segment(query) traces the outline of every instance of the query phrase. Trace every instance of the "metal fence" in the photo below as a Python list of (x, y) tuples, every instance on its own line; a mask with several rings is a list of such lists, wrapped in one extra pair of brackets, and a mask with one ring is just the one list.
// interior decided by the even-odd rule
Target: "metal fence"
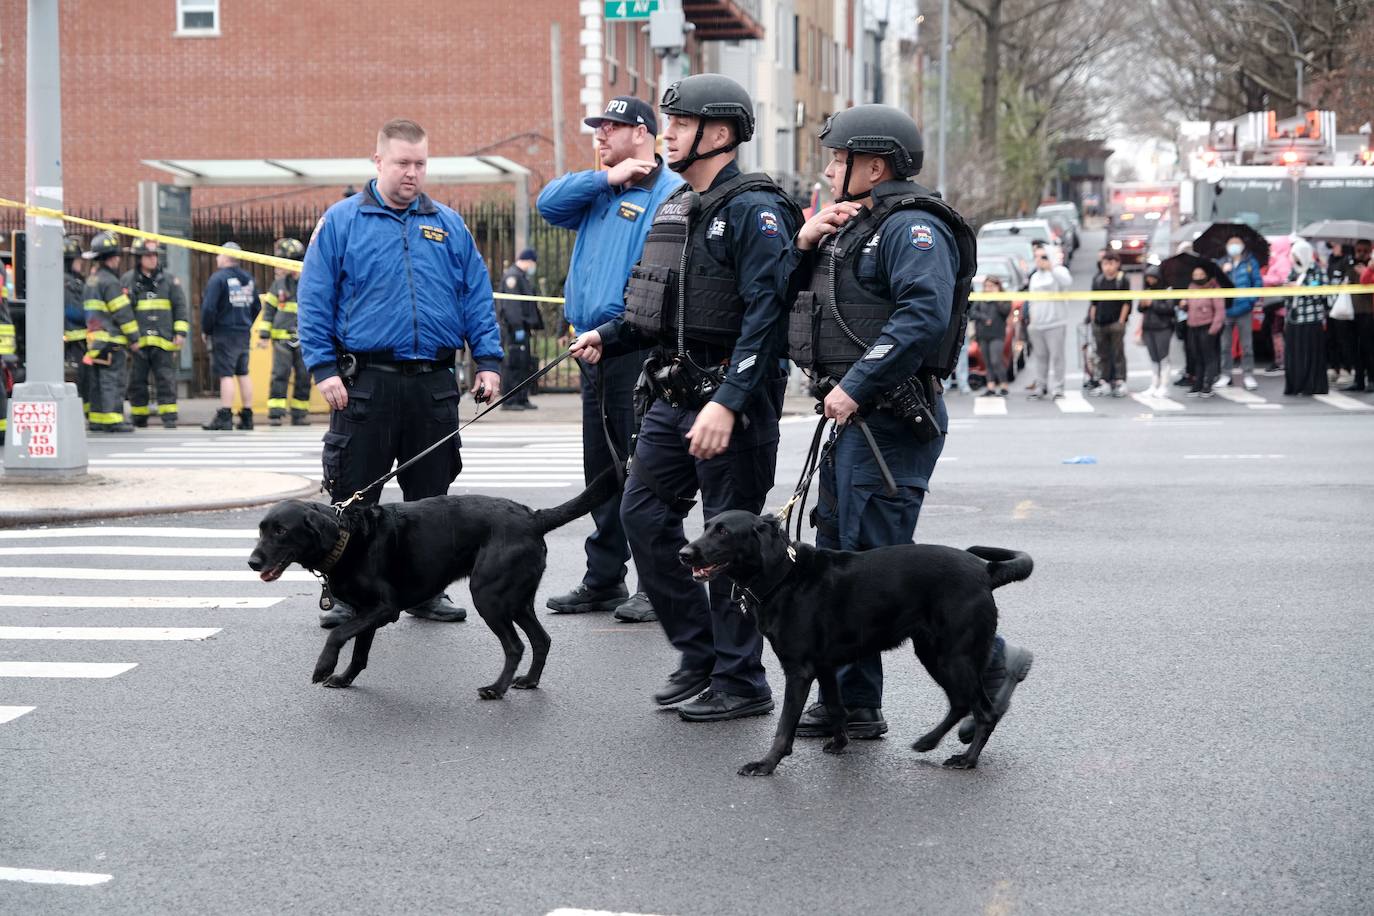
[[(269, 254), (276, 239), (290, 236), (307, 242), (322, 212), (314, 207), (281, 205), (255, 208), (209, 207), (193, 211), (192, 239), (213, 244), (235, 241), (246, 250)], [(482, 253), (494, 285), (515, 257), (515, 209), (510, 201), (480, 201), (457, 206)], [(539, 262), (534, 284), (539, 295), (561, 296), (576, 233), (550, 225), (536, 213), (531, 213), (528, 245), (536, 250)], [(199, 304), (203, 287), (215, 268), (213, 255), (191, 251), (190, 304), (192, 332), (192, 373), (189, 385), (192, 396), (219, 392), (210, 375), (209, 359), (200, 340)], [(564, 330), (562, 307), (557, 303), (539, 303), (546, 330), (534, 334), (530, 345), (539, 365), (559, 355), (558, 339)], [(540, 380), (539, 391), (576, 391), (579, 385), (578, 368), (568, 361)], [(135, 211), (74, 211), (75, 216), (133, 227), (138, 225)], [(7, 241), (10, 232), (24, 228), (23, 212), (15, 210), (0, 211), (0, 230)], [(243, 262), (262, 291), (272, 283), (273, 268)], [(92, 232), (75, 225), (68, 227), (85, 240)]]

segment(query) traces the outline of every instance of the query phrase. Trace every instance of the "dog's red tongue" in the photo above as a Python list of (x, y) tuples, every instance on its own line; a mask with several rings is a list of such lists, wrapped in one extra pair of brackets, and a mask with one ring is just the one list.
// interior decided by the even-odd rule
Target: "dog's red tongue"
[(282, 570), (278, 566), (263, 570), (260, 574), (260, 579), (265, 582), (270, 582), (274, 581), (280, 577)]

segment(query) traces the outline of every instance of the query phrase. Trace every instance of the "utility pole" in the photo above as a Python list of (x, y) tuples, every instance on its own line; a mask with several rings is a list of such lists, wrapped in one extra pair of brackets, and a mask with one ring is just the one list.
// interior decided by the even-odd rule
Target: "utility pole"
[[(51, 482), (85, 476), (87, 465), (85, 418), (75, 385), (64, 382), (63, 349), (64, 280), (63, 275), (63, 223), (54, 217), (26, 216), (26, 381), (15, 386), (9, 402), (9, 421), (3, 460), (6, 480)], [(30, 206), (60, 210), (63, 206), (59, 29), (59, 0), (28, 0), (27, 46), (26, 199)]]
[(661, 62), (658, 90), (660, 97), (671, 84), (681, 78), (683, 69), (682, 61), (687, 35), (694, 27), (687, 21), (680, 0), (662, 0), (658, 8), (651, 13), (649, 23), (650, 44)]
[(948, 126), (949, 41), (950, 0), (942, 0), (941, 15), (941, 30), (939, 104), (939, 136), (937, 150), (937, 189), (942, 197), (946, 194), (946, 145)]
[(555, 21), (550, 23), (551, 100), (552, 106), (552, 123), (554, 154), (554, 176), (561, 176), (564, 172), (562, 75), (561, 70), (561, 28), (559, 22)]

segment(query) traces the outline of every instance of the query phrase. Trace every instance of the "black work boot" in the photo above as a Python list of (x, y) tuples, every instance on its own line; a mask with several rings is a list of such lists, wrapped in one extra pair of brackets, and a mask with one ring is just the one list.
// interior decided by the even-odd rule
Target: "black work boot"
[(232, 430), (232, 409), (221, 407), (210, 421), (202, 425), (202, 429), (211, 431)]
[(160, 418), (164, 429), (176, 429), (178, 424), (178, 417), (175, 415), (165, 415)]
[(628, 590), (622, 582), (613, 587), (594, 589), (581, 582), (568, 593), (547, 599), (546, 606), (556, 613), (569, 614), (612, 611), (624, 604), (629, 597)]
[(238, 430), (251, 430), (254, 428), (253, 417), (253, 413), (251, 408), (242, 408), (239, 412), (239, 419)]
[[(1028, 650), (1005, 643), (1003, 651), (999, 653), (995, 651), (983, 676), (984, 688), (992, 702), (994, 716), (998, 721), (1008, 711), (1012, 694), (1018, 684), (1027, 677), (1032, 666), (1033, 654)], [(973, 718), (969, 715), (961, 721), (958, 731), (959, 740), (966, 744), (971, 743), (975, 727)]]
[(757, 697), (749, 697), (732, 694), (708, 688), (691, 702), (678, 708), (678, 714), (684, 721), (699, 722), (714, 722), (767, 714), (773, 711), (775, 705), (771, 696)]
[(269, 425), (272, 427), (278, 427), (282, 426), (283, 416), (279, 414), (269, 414)]
[(663, 688), (653, 694), (654, 702), (662, 706), (672, 706), (696, 696), (710, 687), (710, 672), (679, 669), (671, 674)]
[(616, 608), (613, 615), (617, 620), (628, 623), (652, 622), (658, 620), (656, 613), (647, 595), (643, 592), (638, 592)]
[(310, 415), (304, 411), (293, 411), (291, 418), (291, 426), (307, 426), (311, 425)]
[(420, 618), (441, 622), (463, 622), (467, 616), (466, 609), (455, 606), (447, 594), (441, 594), (417, 606), (407, 609), (407, 613)]
[(132, 425), (137, 428), (147, 428), (148, 424), (148, 417), (145, 415), (134, 415), (132, 418)]
[[(880, 708), (872, 707), (846, 707), (846, 732), (849, 738), (857, 740), (866, 740), (877, 739), (888, 731), (888, 726)], [(833, 732), (833, 722), (824, 703), (818, 702), (808, 707), (800, 720), (796, 733), (797, 737), (830, 737)]]

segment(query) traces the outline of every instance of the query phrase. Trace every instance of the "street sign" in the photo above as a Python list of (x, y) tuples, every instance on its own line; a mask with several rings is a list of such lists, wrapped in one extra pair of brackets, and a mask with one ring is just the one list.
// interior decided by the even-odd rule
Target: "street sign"
[(620, 20), (649, 19), (651, 14), (659, 9), (659, 0), (604, 0), (604, 18), (608, 20)]

